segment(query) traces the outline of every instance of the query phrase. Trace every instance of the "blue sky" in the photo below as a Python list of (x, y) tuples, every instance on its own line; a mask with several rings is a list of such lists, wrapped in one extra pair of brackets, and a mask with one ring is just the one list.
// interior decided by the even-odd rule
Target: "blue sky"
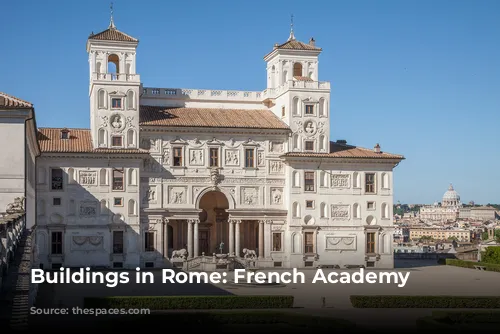
[[(405, 203), (431, 203), (441, 198), (451, 182), (466, 202), (473, 200), (477, 203), (500, 203), (500, 180), (498, 172), (500, 164), (500, 19), (500, 1), (427, 0), (333, 1), (132, 1), (114, 0), (115, 21), (117, 28), (139, 39), (138, 69), (145, 86), (248, 90), (264, 90), (266, 83), (265, 64), (262, 57), (272, 49), (274, 43), (286, 41), (289, 34), (290, 16), (293, 12), (297, 39), (307, 42), (313, 36), (324, 51), (320, 57), (319, 80), (331, 82), (331, 140), (346, 139), (349, 143), (370, 148), (379, 143), (384, 151), (402, 154), (407, 158), (395, 170), (395, 199)], [(2, 36), (0, 90), (35, 103), (38, 127), (89, 127), (88, 62), (85, 44), (90, 33), (105, 30), (109, 23), (109, 1), (32, 1), (3, 1), (0, 28)]]

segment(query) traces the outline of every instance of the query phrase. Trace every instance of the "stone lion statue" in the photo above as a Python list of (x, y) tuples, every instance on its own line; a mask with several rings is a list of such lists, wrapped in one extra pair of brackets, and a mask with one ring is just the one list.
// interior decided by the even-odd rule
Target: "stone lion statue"
[(187, 250), (185, 249), (182, 249), (178, 250), (174, 250), (172, 253), (172, 259), (186, 259), (188, 254)]
[(257, 257), (256, 254), (255, 250), (251, 250), (246, 248), (243, 249), (244, 258), (247, 259), (255, 259)]
[(25, 198), (23, 197), (16, 197), (13, 203), (8, 204), (6, 209), (6, 213), (10, 214), (17, 213), (23, 213), (24, 211), (24, 202)]

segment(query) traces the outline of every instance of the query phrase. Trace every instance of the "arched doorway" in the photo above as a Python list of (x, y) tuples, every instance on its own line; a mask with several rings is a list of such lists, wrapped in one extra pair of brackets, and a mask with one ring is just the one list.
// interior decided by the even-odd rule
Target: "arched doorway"
[(199, 202), (199, 207), (202, 211), (200, 214), (200, 221), (198, 234), (199, 240), (199, 252), (208, 255), (221, 252), (220, 247), (221, 243), (223, 243), (222, 253), (227, 253), (229, 249), (228, 241), (229, 237), (228, 224), (227, 225), (228, 216), (227, 209), (229, 209), (229, 203), (227, 198), (221, 191), (210, 191), (204, 194), (203, 194)]

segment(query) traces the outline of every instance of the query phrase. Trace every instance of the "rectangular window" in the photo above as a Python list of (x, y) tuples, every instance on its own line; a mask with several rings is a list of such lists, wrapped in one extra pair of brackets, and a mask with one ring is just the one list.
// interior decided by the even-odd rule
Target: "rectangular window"
[(309, 191), (310, 192), (315, 191), (315, 173), (313, 172), (305, 172), (305, 191)]
[(304, 253), (314, 253), (314, 232), (305, 232), (304, 237)]
[(367, 209), (370, 210), (374, 210), (375, 208), (375, 202), (367, 202)]
[(145, 252), (151, 252), (155, 251), (154, 242), (155, 237), (155, 233), (153, 232), (145, 232)]
[(286, 113), (285, 106), (283, 106), (282, 109), (282, 117), (285, 117)]
[(173, 166), (177, 167), (181, 167), (183, 164), (183, 150), (181, 147), (177, 147), (173, 149)]
[(52, 169), (51, 170), (51, 189), (54, 190), (63, 190), (63, 170), (59, 168), (54, 168)]
[(61, 204), (61, 198), (57, 197), (56, 197), (54, 198), (53, 199), (53, 206), (60, 206)]
[(119, 197), (115, 197), (117, 198), (114, 198), (114, 206), (123, 206), (123, 198)]
[(314, 106), (312, 105), (306, 105), (305, 108), (305, 114), (308, 115), (313, 115), (314, 113)]
[(61, 255), (63, 252), (63, 246), (62, 239), (63, 233), (61, 232), (52, 232), (51, 235), (51, 254), (56, 255)]
[(369, 173), (365, 174), (365, 193), (375, 193), (375, 174), (373, 173)]
[(112, 146), (116, 147), (120, 147), (123, 146), (123, 138), (120, 136), (113, 136), (112, 139)]
[(245, 167), (248, 168), (253, 168), (255, 167), (254, 150), (255, 149), (245, 149)]
[(113, 169), (113, 179), (112, 190), (124, 190), (124, 170), (122, 169)]
[(272, 247), (273, 251), (282, 251), (282, 233), (280, 232), (273, 232), (272, 243)]
[(122, 107), (122, 99), (120, 98), (113, 98), (112, 101), (112, 108), (117, 109), (123, 108)]
[(366, 235), (366, 253), (369, 254), (374, 254), (375, 252), (375, 232), (368, 232)]
[(219, 165), (219, 149), (217, 148), (210, 148), (210, 167), (218, 167)]
[(113, 254), (123, 254), (124, 250), (124, 232), (122, 231), (113, 231)]
[(69, 132), (67, 131), (62, 131), (61, 134), (61, 139), (69, 139)]
[(306, 208), (310, 209), (314, 208), (314, 201), (310, 200), (306, 200)]
[(308, 151), (314, 151), (314, 141), (305, 141), (305, 150)]

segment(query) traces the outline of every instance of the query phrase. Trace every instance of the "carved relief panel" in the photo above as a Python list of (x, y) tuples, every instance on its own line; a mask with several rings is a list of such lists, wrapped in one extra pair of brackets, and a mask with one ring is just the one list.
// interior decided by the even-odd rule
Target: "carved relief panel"
[(353, 236), (344, 236), (330, 235), (326, 235), (325, 238), (326, 238), (325, 247), (326, 250), (343, 251), (355, 251), (357, 248), (356, 236), (352, 235)]
[(279, 205), (283, 204), (283, 189), (281, 188), (271, 188), (270, 195), (270, 204), (273, 205)]
[(331, 205), (331, 218), (334, 220), (349, 220), (350, 218), (350, 205), (338, 204), (335, 204)]
[(83, 236), (78, 235), (72, 236), (71, 243), (71, 251), (87, 251), (85, 252), (94, 251), (100, 251), (104, 249), (103, 236)]
[(225, 165), (228, 166), (239, 166), (240, 164), (240, 152), (241, 151), (232, 149), (230, 150), (225, 150)]
[(80, 217), (85, 218), (92, 218), (96, 216), (98, 207), (98, 202), (94, 201), (84, 201), (80, 203), (80, 208), (79, 213)]
[(265, 152), (262, 150), (258, 150), (257, 153), (257, 166), (261, 167), (265, 166)]
[(331, 176), (331, 187), (334, 188), (346, 188), (344, 189), (350, 188), (350, 175), (348, 174), (334, 174), (332, 175)]
[(284, 172), (284, 166), (282, 162), (278, 160), (273, 160), (269, 162), (269, 173), (272, 174), (283, 174)]
[(242, 187), (241, 190), (240, 203), (243, 205), (258, 205), (259, 203), (259, 188), (257, 187)]
[(149, 186), (145, 188), (144, 195), (142, 201), (144, 203), (154, 204), (157, 203), (157, 187), (155, 186)]
[(97, 172), (95, 171), (80, 171), (79, 174), (79, 184), (86, 186), (96, 185), (97, 183)]
[(284, 144), (283, 142), (271, 141), (269, 144), (269, 152), (273, 154), (277, 154), (284, 153)]
[(173, 187), (169, 187), (168, 196), (168, 203), (171, 204), (186, 204), (187, 202), (187, 187), (177, 186), (171, 186)]
[(203, 166), (204, 164), (204, 153), (202, 149), (190, 149), (189, 152), (189, 164), (193, 166)]

